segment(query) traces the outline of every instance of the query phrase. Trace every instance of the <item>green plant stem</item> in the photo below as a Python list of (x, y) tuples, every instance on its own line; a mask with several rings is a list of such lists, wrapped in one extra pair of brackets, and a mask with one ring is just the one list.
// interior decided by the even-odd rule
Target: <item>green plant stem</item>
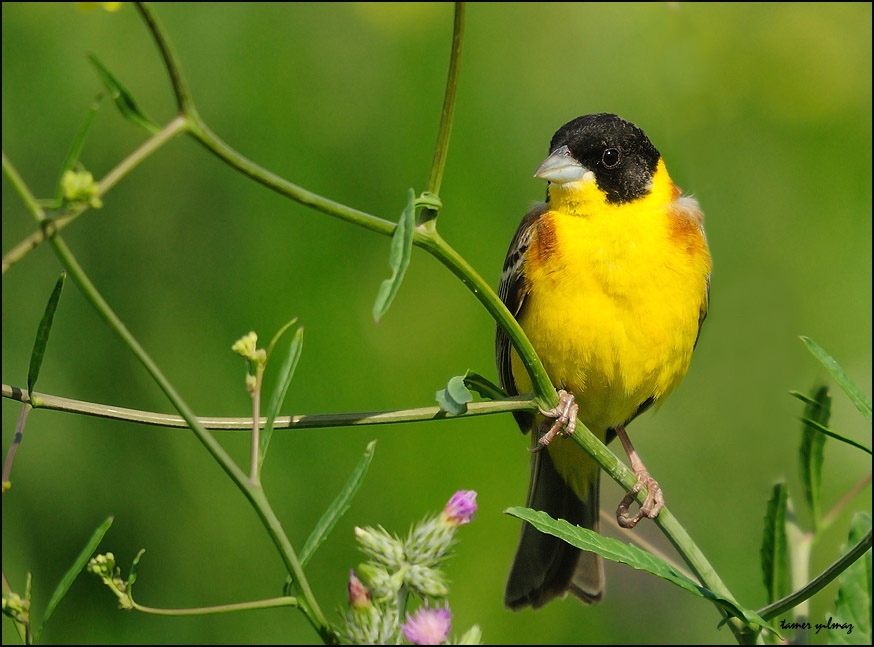
[(810, 598), (833, 581), (866, 552), (872, 549), (872, 533), (870, 529), (867, 534), (854, 546), (816, 577), (802, 586), (791, 594), (757, 611), (758, 615), (767, 620), (777, 617), (793, 609)]
[[(44, 210), (27, 186), (4, 151), (2, 155), (2, 170), (22, 200), (25, 206), (39, 223), (45, 221), (46, 215)], [(3, 256), (2, 267), (3, 276), (11, 266), (40, 244), (45, 237), (44, 231), (40, 229), (20, 243)]]
[(167, 36), (163, 26), (152, 7), (152, 3), (144, 2), (136, 2), (134, 4), (147, 26), (155, 41), (161, 55), (170, 78), (179, 113), (185, 115), (190, 118), (199, 121), (191, 92), (178, 59), (175, 49)]
[[(189, 428), (189, 423), (182, 416), (137, 410), (76, 400), (35, 392), (31, 402), (25, 389), (2, 384), (2, 397), (31, 405), (35, 408), (52, 410), (168, 428)], [(449, 414), (436, 406), (400, 410), (285, 416), (275, 418), (274, 429), (303, 429), (401, 423), (454, 418), (461, 417)], [(462, 416), (487, 415), (522, 410), (536, 410), (537, 406), (533, 400), (523, 395), (501, 400), (469, 403), (467, 412)], [(218, 431), (251, 431), (253, 426), (252, 417), (200, 417), (196, 420), (206, 429)], [(266, 426), (267, 418), (260, 417), (259, 428)]]
[(333, 201), (305, 189), (261, 167), (240, 154), (209, 129), (205, 123), (196, 119), (191, 122), (191, 135), (208, 150), (240, 172), (266, 187), (299, 203), (331, 216), (339, 218), (355, 225), (391, 237), (397, 224)]
[(296, 607), (300, 605), (297, 598), (289, 596), (281, 597), (256, 601), (206, 607), (183, 609), (168, 609), (145, 606), (131, 600), (133, 609), (149, 614), (167, 616), (191, 616), (233, 612), (282, 607)]
[(260, 431), (262, 427), (259, 423), (254, 421), (260, 421), (261, 393), (265, 366), (262, 362), (257, 365), (256, 381), (254, 389), (252, 393), (252, 408), (253, 414), (251, 420), (251, 435), (250, 482), (255, 485), (260, 485)]
[[(448, 151), (456, 97), (463, 39), (465, 7), (466, 3), (462, 2), (455, 2), (453, 33), (449, 70), (441, 113), (441, 117), (437, 140), (429, 178), (427, 191), (435, 196), (439, 194)], [(437, 210), (426, 206), (421, 212), (419, 218), (419, 224), (433, 221), (437, 214)]]

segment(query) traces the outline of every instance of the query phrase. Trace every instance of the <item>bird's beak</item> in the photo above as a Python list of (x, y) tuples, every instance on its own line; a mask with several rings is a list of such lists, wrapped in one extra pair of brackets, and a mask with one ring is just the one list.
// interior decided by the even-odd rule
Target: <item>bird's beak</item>
[(534, 176), (557, 184), (563, 184), (582, 180), (588, 170), (575, 159), (574, 159), (566, 145), (560, 147), (546, 158), (536, 171)]

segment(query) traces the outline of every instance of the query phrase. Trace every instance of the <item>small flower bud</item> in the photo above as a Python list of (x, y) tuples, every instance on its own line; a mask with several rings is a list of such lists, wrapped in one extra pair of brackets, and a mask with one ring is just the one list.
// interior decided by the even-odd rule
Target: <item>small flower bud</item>
[(390, 574), (386, 571), (384, 567), (370, 562), (359, 564), (358, 571), (368, 584), (371, 596), (371, 598), (379, 601), (392, 598), (397, 593), (397, 589), (393, 586)]
[(442, 571), (417, 564), (414, 564), (407, 570), (405, 578), (405, 583), (411, 590), (424, 597), (446, 597), (449, 592)]
[(475, 625), (466, 632), (460, 637), (458, 644), (467, 645), (478, 645), (482, 644), (482, 631), (478, 625)]
[(375, 529), (370, 527), (364, 528), (356, 527), (354, 530), (356, 538), (367, 555), (376, 562), (385, 566), (392, 570), (398, 570), (405, 561), (404, 548), (402, 543), (396, 538), (391, 536), (382, 528)]
[(442, 512), (442, 517), (445, 522), (456, 527), (469, 523), (477, 509), (476, 502), (477, 493), (472, 490), (461, 490), (454, 494)]
[(365, 609), (371, 606), (371, 600), (370, 593), (361, 581), (356, 576), (354, 571), (350, 569), (350, 579), (347, 587), (350, 606), (355, 609)]

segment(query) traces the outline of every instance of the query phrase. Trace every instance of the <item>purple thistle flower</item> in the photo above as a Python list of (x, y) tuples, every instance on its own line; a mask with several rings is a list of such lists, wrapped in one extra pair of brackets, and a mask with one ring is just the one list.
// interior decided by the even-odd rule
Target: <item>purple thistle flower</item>
[(460, 490), (454, 494), (442, 512), (443, 519), (451, 525), (457, 527), (469, 523), (477, 509), (476, 502), (477, 493), (472, 490)]
[(434, 609), (430, 609), (426, 599), (424, 607), (420, 607), (413, 616), (407, 613), (407, 623), (401, 625), (405, 638), (410, 642), (417, 645), (438, 645), (444, 643), (448, 637), (451, 627), (451, 621), (452, 615), (447, 604), (442, 608), (438, 605)]

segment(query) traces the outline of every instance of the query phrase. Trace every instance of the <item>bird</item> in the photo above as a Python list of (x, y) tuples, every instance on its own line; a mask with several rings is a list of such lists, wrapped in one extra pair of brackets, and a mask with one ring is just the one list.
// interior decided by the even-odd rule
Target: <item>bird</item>
[[(642, 412), (660, 405), (686, 375), (709, 305), (712, 262), (698, 202), (675, 185), (659, 152), (641, 128), (615, 114), (599, 113), (577, 117), (559, 128), (552, 137), (547, 157), (533, 175), (547, 182), (546, 202), (536, 203), (522, 219), (508, 248), (497, 294), (519, 323), (535, 350), (559, 396), (559, 406), (549, 411), (513, 411), (520, 430), (533, 436), (527, 507), (598, 532), (600, 468), (571, 438), (577, 418), (605, 444), (619, 436), (638, 481), (616, 510), (620, 525), (631, 528), (643, 517), (655, 518), (664, 504), (663, 494), (634, 449), (624, 428)], [(538, 608), (569, 593), (586, 604), (597, 604), (604, 596), (604, 571), (600, 555), (576, 548), (523, 522), (520, 542), (506, 583), (504, 602), (509, 609)], [(509, 396), (531, 392), (530, 376), (502, 326), (498, 325), (495, 340), (499, 384)], [(628, 510), (634, 494), (645, 485), (649, 497), (633, 517)]]

